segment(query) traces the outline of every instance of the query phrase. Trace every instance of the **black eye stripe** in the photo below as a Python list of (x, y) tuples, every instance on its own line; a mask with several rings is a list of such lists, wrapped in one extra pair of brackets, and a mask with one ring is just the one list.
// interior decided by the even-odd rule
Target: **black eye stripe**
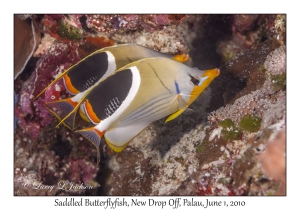
[(200, 80), (196, 78), (191, 75), (188, 75), (191, 77), (190, 82), (192, 82), (196, 87), (198, 85), (200, 81), (198, 81)]

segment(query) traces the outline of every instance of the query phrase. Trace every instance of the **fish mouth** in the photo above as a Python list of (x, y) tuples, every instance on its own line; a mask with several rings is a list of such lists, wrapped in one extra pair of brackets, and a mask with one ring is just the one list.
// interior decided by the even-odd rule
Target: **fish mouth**
[(215, 77), (216, 77), (220, 75), (220, 69), (218, 68), (214, 68), (214, 69), (207, 70), (212, 72), (210, 73), (215, 75)]
[(213, 68), (215, 69), (210, 69), (205, 71), (205, 73), (201, 76), (203, 77), (207, 76), (212, 80), (218, 76), (220, 75), (220, 70), (217, 68)]

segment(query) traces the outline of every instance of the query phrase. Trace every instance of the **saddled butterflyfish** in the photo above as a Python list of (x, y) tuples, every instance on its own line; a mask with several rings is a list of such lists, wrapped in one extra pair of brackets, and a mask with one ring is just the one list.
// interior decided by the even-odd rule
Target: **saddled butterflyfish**
[(118, 70), (106, 79), (93, 87), (82, 99), (82, 104), (85, 114), (96, 126), (81, 130), (76, 131), (92, 142), (98, 150), (97, 156), (98, 162), (100, 157), (99, 149), (100, 141), (103, 136), (110, 147), (116, 152), (121, 152), (131, 140), (146, 128), (151, 123), (167, 116), (166, 122), (174, 119), (186, 110), (188, 107), (219, 74), (219, 69), (214, 69), (203, 71), (188, 66), (184, 64), (168, 58), (147, 58), (129, 64)]
[[(45, 105), (46, 108), (57, 117), (60, 121), (63, 120), (63, 124), (73, 130), (76, 111), (65, 119), (65, 117), (73, 110), (84, 95), (94, 84), (103, 80), (110, 75), (116, 70), (130, 63), (144, 58), (157, 57), (165, 57), (174, 59), (181, 62), (186, 62), (189, 57), (187, 54), (173, 55), (166, 54), (135, 44), (122, 44), (104, 48), (94, 52), (72, 66), (60, 75), (39, 94), (36, 98), (40, 96), (46, 89), (60, 79), (63, 79), (66, 90), (71, 94), (76, 96), (69, 98), (47, 103)], [(88, 120), (81, 110), (80, 114), (83, 119)]]

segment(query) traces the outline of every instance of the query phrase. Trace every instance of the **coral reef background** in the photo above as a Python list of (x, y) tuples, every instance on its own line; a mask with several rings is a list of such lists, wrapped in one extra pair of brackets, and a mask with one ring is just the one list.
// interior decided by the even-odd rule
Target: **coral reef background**
[[(15, 44), (15, 60), (20, 62), (15, 67), (14, 96), (14, 115), (15, 119), (14, 142), (14, 195), (20, 195), (256, 195), (286, 195), (286, 189), (286, 42), (286, 16), (281, 14), (249, 15), (186, 15), (182, 14), (130, 15), (56, 15), (15, 15)], [(59, 74), (95, 50), (120, 43), (136, 43), (158, 51), (171, 54), (186, 53), (190, 55), (189, 65), (202, 69), (219, 67), (222, 73), (211, 85), (191, 106), (191, 110), (168, 123), (163, 119), (152, 124), (131, 142), (123, 152), (116, 154), (103, 141), (100, 146), (101, 156), (100, 166), (96, 164), (96, 149), (87, 140), (64, 127), (55, 128), (58, 122), (43, 106), (43, 103), (68, 97), (62, 83), (55, 84), (36, 100), (31, 100)], [(37, 46), (21, 39), (18, 35), (25, 32), (24, 25), (27, 25), (26, 36), (37, 41)], [(44, 190), (38, 190), (23, 187), (25, 183), (40, 183)], [(79, 118), (76, 121), (76, 130), (89, 125)], [(60, 184), (65, 183), (64, 187), (50, 190), (46, 187)], [(75, 185), (79, 187), (72, 190), (66, 190)], [(18, 52), (32, 52), (25, 55)]]

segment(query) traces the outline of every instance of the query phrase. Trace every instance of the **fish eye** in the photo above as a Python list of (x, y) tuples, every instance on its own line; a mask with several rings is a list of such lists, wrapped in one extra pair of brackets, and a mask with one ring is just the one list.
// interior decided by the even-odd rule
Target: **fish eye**
[(191, 77), (190, 82), (192, 84), (196, 86), (198, 86), (199, 82), (200, 82), (198, 78), (192, 76), (192, 75), (188, 75)]

